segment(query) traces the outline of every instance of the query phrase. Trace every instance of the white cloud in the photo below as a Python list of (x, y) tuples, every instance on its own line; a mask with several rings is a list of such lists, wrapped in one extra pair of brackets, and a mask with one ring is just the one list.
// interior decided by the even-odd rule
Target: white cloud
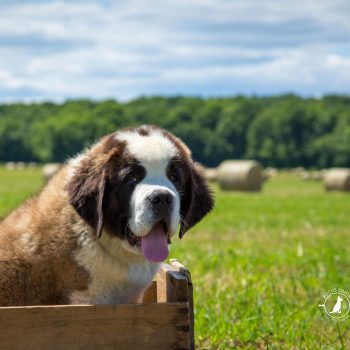
[(0, 100), (33, 99), (61, 99), (79, 97), (128, 99), (139, 95), (180, 93), (202, 95), (246, 93), (264, 94), (290, 92), (311, 95), (318, 95), (329, 92), (349, 93), (350, 37), (350, 3), (343, 0), (320, 0), (316, 2), (305, 0), (267, 1), (251, 0), (200, 0), (184, 1), (157, 0), (150, 2), (146, 0), (111, 1), (80, 1), (0, 2)]

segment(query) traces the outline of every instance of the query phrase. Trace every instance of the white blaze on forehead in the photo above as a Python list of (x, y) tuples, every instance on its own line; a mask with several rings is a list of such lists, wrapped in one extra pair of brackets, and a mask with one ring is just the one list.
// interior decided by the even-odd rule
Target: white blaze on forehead
[(119, 140), (127, 142), (127, 149), (131, 155), (138, 159), (142, 163), (158, 163), (166, 161), (177, 155), (178, 155), (179, 151), (175, 145), (159, 130), (150, 130), (148, 135), (144, 136), (135, 131), (128, 131), (117, 133), (116, 138)]
[(180, 220), (180, 196), (174, 185), (168, 178), (166, 173), (169, 162), (172, 158), (179, 155), (180, 151), (175, 144), (160, 131), (161, 130), (147, 130), (150, 134), (142, 136), (136, 131), (129, 131), (121, 132), (116, 135), (117, 140), (125, 141), (128, 153), (137, 159), (146, 171), (146, 176), (136, 185), (131, 197), (130, 206), (130, 213), (131, 219), (129, 222), (129, 227), (133, 233), (139, 236), (144, 236), (148, 234), (156, 223), (153, 211), (148, 202), (149, 196), (156, 191), (163, 191), (169, 193), (174, 200), (169, 219), (169, 232), (172, 236), (176, 231)]

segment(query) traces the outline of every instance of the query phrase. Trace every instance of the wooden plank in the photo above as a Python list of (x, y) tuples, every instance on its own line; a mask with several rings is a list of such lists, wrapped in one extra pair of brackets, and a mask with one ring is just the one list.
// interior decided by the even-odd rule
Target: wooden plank
[(187, 300), (190, 305), (190, 347), (191, 349), (195, 349), (194, 333), (194, 308), (193, 291), (193, 287), (191, 275), (189, 270), (176, 259), (170, 259), (170, 265), (182, 274), (187, 277), (188, 284), (187, 293), (188, 291)]
[(184, 267), (177, 259), (170, 259), (170, 265), (164, 263), (162, 264), (157, 276), (157, 298), (158, 302), (177, 302), (184, 301), (189, 302), (190, 306), (189, 312), (190, 326), (190, 348), (195, 350), (194, 331), (194, 315), (193, 292), (193, 286), (191, 276), (189, 270)]
[(160, 303), (166, 303), (167, 301), (167, 280), (166, 271), (165, 271), (161, 268), (158, 272), (156, 276), (157, 290), (157, 302)]
[(166, 274), (168, 275), (167, 282), (168, 286), (167, 295), (167, 302), (187, 302), (188, 300), (188, 282), (185, 276), (184, 276), (177, 271), (170, 271)]
[(146, 289), (143, 295), (142, 300), (143, 303), (156, 303), (157, 301), (157, 285), (156, 281), (152, 281), (151, 285)]
[(160, 268), (157, 275), (157, 302), (188, 302), (188, 293), (187, 289), (188, 283), (187, 278), (176, 270), (176, 269), (167, 264), (163, 263)]
[(165, 304), (136, 304), (96, 306), (90, 305), (63, 306), (11, 307), (0, 307), (0, 349), (9, 350), (104, 350), (119, 349), (123, 350), (140, 349), (189, 349), (189, 303), (167, 303)]
[(188, 280), (189, 283), (192, 284), (192, 280), (190, 272), (183, 264), (176, 259), (170, 259), (170, 266), (174, 268), (182, 274), (186, 276)]

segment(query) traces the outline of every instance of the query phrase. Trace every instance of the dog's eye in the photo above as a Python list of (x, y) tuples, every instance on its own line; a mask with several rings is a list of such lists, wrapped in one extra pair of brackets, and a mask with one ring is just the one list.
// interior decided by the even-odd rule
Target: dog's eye
[(123, 183), (126, 184), (135, 184), (139, 182), (144, 178), (145, 174), (145, 170), (141, 167), (126, 167), (122, 172), (123, 179)]
[(137, 176), (135, 175), (130, 175), (126, 177), (125, 182), (130, 183), (134, 183), (138, 181), (139, 180)]
[(180, 177), (176, 174), (172, 174), (168, 176), (170, 177), (169, 178), (173, 183), (178, 184), (180, 180)]

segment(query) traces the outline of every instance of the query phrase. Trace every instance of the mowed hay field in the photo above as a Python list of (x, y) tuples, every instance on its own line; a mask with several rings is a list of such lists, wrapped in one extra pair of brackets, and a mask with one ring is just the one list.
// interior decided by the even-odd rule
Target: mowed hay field
[[(322, 293), (334, 287), (350, 288), (350, 193), (325, 193), (321, 182), (307, 182), (288, 174), (282, 174), (266, 183), (261, 193), (224, 193), (215, 188), (216, 208), (206, 219), (185, 235), (182, 241), (174, 240), (171, 256), (179, 259), (191, 270), (195, 288), (196, 343), (198, 348), (208, 349), (350, 349), (350, 319), (338, 325), (329, 322), (321, 316), (318, 305), (323, 302)], [(33, 170), (11, 171), (0, 168), (0, 217), (2, 217), (27, 197), (39, 190), (42, 185), (40, 169)]]

